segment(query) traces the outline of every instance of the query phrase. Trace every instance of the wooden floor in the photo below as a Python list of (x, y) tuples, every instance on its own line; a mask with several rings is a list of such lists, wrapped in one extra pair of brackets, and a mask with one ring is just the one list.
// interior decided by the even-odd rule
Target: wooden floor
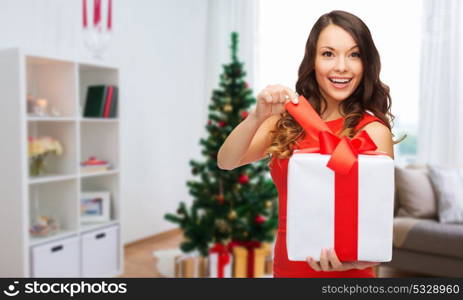
[[(156, 263), (155, 259), (152, 254), (155, 250), (173, 249), (178, 248), (182, 240), (182, 234), (180, 230), (172, 230), (141, 241), (132, 243), (125, 246), (125, 267), (123, 275), (120, 277), (133, 278), (141, 278), (146, 277), (151, 278), (162, 277), (162, 276), (155, 267)], [(402, 278), (407, 277), (418, 277), (422, 276), (421, 274), (411, 273), (401, 271), (385, 266), (380, 266), (379, 269), (378, 277), (385, 278), (398, 277)]]
[(162, 277), (155, 267), (156, 262), (153, 256), (153, 251), (160, 250), (178, 248), (182, 240), (182, 234), (180, 230), (174, 230), (159, 234), (147, 239), (129, 244), (125, 246), (125, 265), (122, 277), (131, 278), (142, 278)]

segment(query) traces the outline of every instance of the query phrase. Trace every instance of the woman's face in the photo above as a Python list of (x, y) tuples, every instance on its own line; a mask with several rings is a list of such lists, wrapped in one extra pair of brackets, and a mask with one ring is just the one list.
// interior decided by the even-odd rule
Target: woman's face
[(327, 101), (342, 101), (349, 97), (356, 89), (361, 81), (363, 73), (363, 66), (360, 57), (359, 49), (351, 35), (347, 31), (336, 25), (330, 24), (321, 31), (316, 48), (315, 69), (316, 79), (321, 93)]

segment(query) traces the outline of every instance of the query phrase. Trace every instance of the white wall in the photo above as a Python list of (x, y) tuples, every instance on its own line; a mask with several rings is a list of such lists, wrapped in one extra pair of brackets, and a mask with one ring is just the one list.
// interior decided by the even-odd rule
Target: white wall
[[(418, 119), (419, 81), (421, 37), (422, 0), (401, 1), (335, 0), (324, 1), (286, 0), (283, 6), (281, 0), (260, 0), (260, 43), (258, 47), (259, 67), (256, 88), (260, 89), (271, 83), (280, 83), (294, 88), (297, 78), (298, 69), (304, 55), (305, 44), (312, 27), (320, 16), (333, 10), (344, 10), (354, 14), (363, 20), (370, 29), (373, 39), (381, 57), (381, 80), (391, 88), (392, 106), (392, 112), (397, 118), (394, 123), (404, 128), (416, 128)], [(278, 17), (280, 22), (274, 22)]]
[[(205, 63), (207, 0), (113, 0), (114, 12), (114, 36), (104, 61), (118, 64), (121, 68), (122, 147), (123, 233), (124, 242), (132, 241), (176, 227), (163, 219), (164, 212), (175, 212), (179, 201), (191, 202), (185, 182), (191, 178), (188, 161), (193, 158), (200, 159), (199, 139), (204, 132), (203, 120), (205, 97), (211, 97), (204, 92), (205, 80), (204, 67)], [(83, 44), (81, 32), (81, 0), (0, 0), (0, 48), (15, 46), (25, 47), (60, 55), (72, 55), (77, 58), (87, 59), (91, 57)]]

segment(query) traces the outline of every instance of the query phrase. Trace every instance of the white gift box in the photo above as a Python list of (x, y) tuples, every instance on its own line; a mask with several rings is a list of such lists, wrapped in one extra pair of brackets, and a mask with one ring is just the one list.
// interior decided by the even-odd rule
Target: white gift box
[[(218, 278), (218, 253), (209, 253), (209, 276), (212, 278)], [(233, 255), (231, 253), (229, 254), (230, 258), (229, 262), (224, 267), (224, 271), (223, 275), (225, 275), (221, 278), (232, 278)]]
[[(334, 248), (335, 240), (335, 172), (326, 166), (331, 156), (317, 153), (299, 153), (295, 152), (288, 163), (287, 219), (287, 230), (286, 234), (288, 258), (293, 261), (305, 261), (308, 255), (319, 262), (321, 248)], [(388, 155), (359, 155), (358, 157), (358, 201), (357, 260), (362, 261), (385, 262), (391, 260), (392, 253), (393, 213), (394, 191), (394, 162)]]

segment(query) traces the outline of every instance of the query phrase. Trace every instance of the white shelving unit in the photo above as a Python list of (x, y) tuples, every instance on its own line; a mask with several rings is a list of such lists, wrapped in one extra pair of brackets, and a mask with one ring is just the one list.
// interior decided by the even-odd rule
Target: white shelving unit
[[(3, 115), (0, 119), (2, 171), (0, 177), (0, 277), (110, 277), (120, 275), (123, 269), (123, 249), (121, 239), (120, 156), (120, 124), (118, 118), (106, 119), (84, 118), (82, 114), (88, 86), (105, 84), (119, 86), (119, 71), (118, 67), (59, 57), (52, 57), (17, 48), (0, 50), (0, 110)], [(50, 136), (59, 140), (63, 146), (63, 154), (59, 156), (49, 156), (46, 161), (47, 175), (36, 177), (29, 177), (28, 137)], [(90, 224), (81, 222), (80, 201), (82, 192), (110, 191), (110, 221)], [(60, 229), (57, 233), (44, 237), (32, 237), (28, 230), (36, 214), (51, 216), (58, 220)], [(27, 97), (28, 93), (37, 98), (46, 98), (50, 107), (58, 110), (60, 114), (56, 117), (38, 117), (27, 114)], [(87, 174), (80, 172), (80, 162), (92, 156), (109, 161), (113, 168), (108, 171)]]

